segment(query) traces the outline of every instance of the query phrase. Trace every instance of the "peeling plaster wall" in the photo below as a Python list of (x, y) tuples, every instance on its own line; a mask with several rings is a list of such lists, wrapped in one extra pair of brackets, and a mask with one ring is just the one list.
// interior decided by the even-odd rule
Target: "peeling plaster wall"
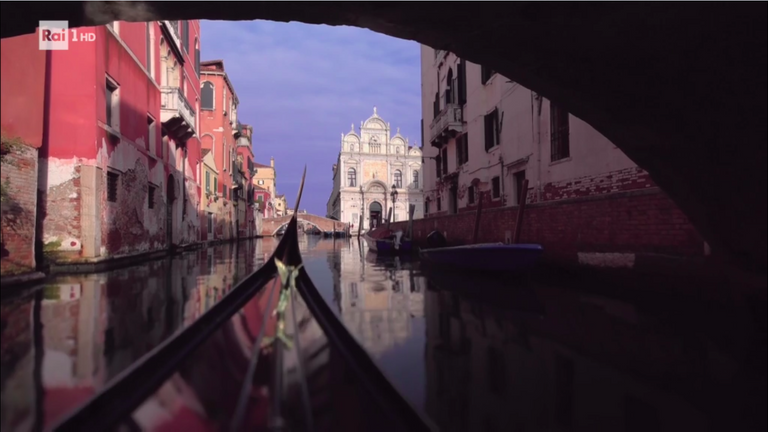
[[(159, 127), (155, 128), (156, 136), (149, 136), (147, 116), (160, 120), (160, 91), (155, 78), (149, 76), (145, 65), (144, 40), (145, 23), (121, 23), (118, 36), (103, 27), (95, 27), (97, 43), (81, 44), (65, 53), (53, 53), (50, 93), (50, 112), (58, 114), (50, 117), (49, 139), (40, 160), (40, 192), (45, 204), (41, 210), (41, 236), (51, 259), (58, 262), (88, 258), (106, 258), (166, 249), (171, 243), (185, 244), (199, 241), (200, 218), (198, 213), (199, 193), (196, 164), (199, 159), (199, 142), (194, 138), (188, 141), (188, 161), (182, 160), (182, 151), (172, 139), (162, 139)], [(106, 124), (105, 76), (117, 83), (120, 106), (111, 126)], [(110, 172), (118, 175), (116, 201), (108, 201)], [(197, 105), (196, 90), (185, 93), (192, 104)], [(167, 194), (169, 178), (173, 179), (173, 202)], [(149, 200), (150, 186), (154, 188), (152, 209)], [(91, 69), (93, 81), (84, 78)]]

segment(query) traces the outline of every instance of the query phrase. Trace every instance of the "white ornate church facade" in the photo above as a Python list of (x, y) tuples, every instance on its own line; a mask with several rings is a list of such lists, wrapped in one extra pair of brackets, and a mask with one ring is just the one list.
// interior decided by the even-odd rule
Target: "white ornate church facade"
[(393, 221), (403, 221), (408, 219), (409, 204), (415, 205), (414, 220), (423, 217), (423, 195), (422, 154), (420, 149), (415, 146), (411, 147), (407, 138), (400, 135), (399, 130), (392, 137), (390, 125), (381, 118), (374, 107), (373, 116), (361, 123), (359, 133), (353, 123), (350, 132), (341, 135), (341, 146), (337, 162), (333, 167), (333, 189), (327, 204), (327, 216), (352, 225), (352, 232), (357, 233), (360, 228), (360, 215), (363, 217), (363, 230), (367, 230), (384, 222), (390, 209), (393, 209)]

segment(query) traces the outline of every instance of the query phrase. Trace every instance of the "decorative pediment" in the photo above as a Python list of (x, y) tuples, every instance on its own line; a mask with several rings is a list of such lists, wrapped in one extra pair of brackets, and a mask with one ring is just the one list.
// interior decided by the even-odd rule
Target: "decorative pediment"
[(385, 184), (380, 181), (376, 180), (372, 180), (367, 186), (365, 189), (366, 193), (385, 193), (387, 192), (387, 188)]

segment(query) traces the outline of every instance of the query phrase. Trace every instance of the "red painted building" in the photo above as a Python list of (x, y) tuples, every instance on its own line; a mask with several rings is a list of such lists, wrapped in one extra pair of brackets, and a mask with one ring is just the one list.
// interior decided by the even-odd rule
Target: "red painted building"
[(239, 179), (237, 193), (239, 198), (238, 211), (239, 236), (249, 238), (255, 236), (258, 232), (256, 225), (257, 218), (254, 200), (252, 177), (254, 173), (254, 156), (252, 146), (253, 128), (248, 125), (242, 124), (238, 122), (235, 132), (235, 136), (237, 140), (237, 145), (236, 149), (239, 172), (238, 179)]
[(30, 55), (29, 46), (37, 45), (37, 35), (22, 36), (3, 44), (3, 107), (7, 100), (5, 76), (45, 76), (43, 83), (19, 82), (16, 87), (32, 95), (44, 88), (45, 105), (41, 97), (31, 98), (35, 107), (25, 107), (36, 114), (12, 121), (16, 130), (36, 130), (40, 124), (43, 130), (39, 161), (37, 242), (52, 260), (58, 262), (101, 259), (143, 253), (196, 242), (200, 237), (199, 198), (200, 143), (198, 139), (200, 27), (198, 21), (163, 21), (146, 23), (116, 22), (106, 26), (81, 29), (96, 34), (94, 42), (70, 42), (68, 50), (44, 52), (47, 61), (37, 63), (6, 61), (6, 57), (25, 58)]
[(214, 233), (216, 239), (232, 239), (237, 237), (238, 231), (237, 221), (238, 214), (234, 204), (237, 199), (233, 199), (233, 189), (237, 186), (235, 180), (237, 168), (236, 163), (236, 155), (237, 109), (239, 102), (234, 87), (224, 69), (223, 59), (201, 62), (201, 91), (200, 134), (202, 148), (211, 150), (214, 156), (216, 166), (219, 172), (217, 194), (220, 198), (216, 218)]
[(0, 273), (4, 276), (34, 271), (37, 263), (34, 252), (35, 238), (35, 215), (37, 211), (37, 167), (38, 151), (43, 143), (44, 133), (43, 127), (45, 88), (45, 71), (50, 52), (39, 50), (36, 35), (26, 35), (2, 40), (0, 47), (2, 62), (2, 72), (0, 78), (2, 141), (2, 167), (0, 171), (0, 183), (2, 187), (2, 206), (0, 238)]

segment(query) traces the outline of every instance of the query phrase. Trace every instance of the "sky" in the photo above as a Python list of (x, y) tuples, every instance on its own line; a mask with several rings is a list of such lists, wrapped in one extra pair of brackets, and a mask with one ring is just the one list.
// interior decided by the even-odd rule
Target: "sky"
[(286, 196), (289, 207), (294, 207), (303, 168), (307, 165), (307, 178), (300, 208), (321, 216), (326, 216), (326, 205), (333, 185), (332, 166), (336, 162), (340, 148), (341, 134), (349, 131), (352, 123), (359, 132), (360, 122), (370, 117), (376, 105), (379, 116), (391, 124), (393, 135), (399, 126), (402, 135), (409, 138), (411, 145), (420, 140), (421, 99), (420, 90), (420, 49), (418, 43), (393, 38), (360, 28), (261, 21), (228, 22), (224, 21), (203, 21), (201, 25), (201, 60), (222, 59), (239, 99), (238, 120), (254, 127), (253, 148), (257, 163), (269, 164), (270, 157), (274, 157), (277, 176), (277, 192)]

